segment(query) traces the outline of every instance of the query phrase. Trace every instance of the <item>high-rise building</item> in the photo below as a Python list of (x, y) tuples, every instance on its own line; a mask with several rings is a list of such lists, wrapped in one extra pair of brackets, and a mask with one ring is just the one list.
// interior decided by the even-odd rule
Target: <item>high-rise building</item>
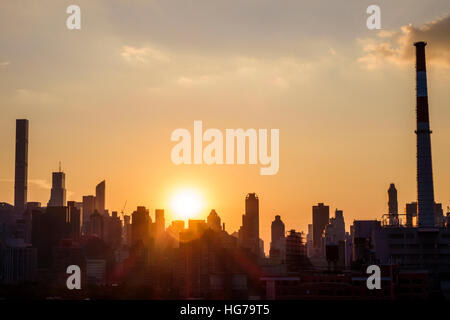
[(343, 213), (343, 211), (336, 209), (335, 212), (335, 217), (330, 219), (329, 224), (325, 228), (325, 247), (327, 262), (332, 264), (336, 267), (345, 267), (346, 249), (345, 242), (346, 238), (345, 227), (345, 223)]
[(95, 196), (92, 195), (82, 196), (82, 223), (83, 221), (82, 227), (83, 233), (87, 233), (88, 229), (88, 225), (90, 217), (94, 212), (95, 210)]
[(286, 268), (288, 272), (298, 272), (304, 267), (308, 266), (308, 260), (306, 256), (306, 247), (303, 241), (303, 234), (294, 230), (290, 230), (286, 238)]
[(326, 206), (322, 203), (318, 203), (318, 205), (317, 206), (313, 206), (313, 247), (316, 248), (322, 248), (322, 237), (325, 227), (329, 222), (329, 206)]
[(398, 207), (397, 194), (397, 190), (394, 183), (391, 183), (389, 188), (388, 191), (388, 206), (389, 224), (392, 225), (398, 224)]
[(183, 220), (174, 220), (170, 223), (172, 224), (167, 228), (167, 232), (170, 243), (172, 247), (178, 247), (179, 245), (180, 233), (184, 231), (185, 229), (185, 221)]
[(428, 102), (426, 69), (425, 50), (426, 42), (414, 42), (416, 49), (416, 111), (417, 129), (415, 132), (417, 136), (417, 175), (418, 197), (418, 213), (419, 227), (435, 227), (435, 209), (432, 164), (431, 145)]
[(14, 203), (15, 211), (21, 213), (25, 210), (27, 201), (27, 180), (28, 158), (28, 141), (29, 123), (27, 119), (16, 119), (16, 134), (15, 157), (15, 180)]
[(335, 217), (330, 219), (330, 223), (326, 225), (325, 232), (326, 244), (337, 244), (341, 242), (345, 241), (345, 223), (343, 215), (343, 211), (341, 210), (336, 209), (335, 212)]
[(0, 262), (0, 266), (2, 269), (2, 282), (7, 283), (17, 283), (35, 281), (37, 273), (37, 249), (29, 247), (8, 247), (4, 248), (0, 248), (0, 253), (2, 257)]
[(280, 215), (276, 215), (274, 220), (271, 225), (271, 239), (269, 255), (271, 259), (283, 259), (285, 252), (285, 225), (281, 219)]
[(105, 212), (105, 180), (101, 181), (96, 187), (95, 204), (95, 208), (100, 214), (104, 214)]
[(130, 215), (123, 215), (123, 237), (124, 240), (126, 245), (130, 246), (131, 244), (131, 219)]
[(435, 212), (434, 210), (435, 216), (435, 225), (441, 227), (443, 226), (444, 218), (442, 204), (440, 203), (435, 203)]
[(408, 227), (412, 227), (413, 225), (413, 218), (416, 217), (417, 217), (417, 202), (413, 202), (411, 203), (407, 203), (405, 206), (406, 224)]
[(150, 235), (149, 237), (150, 230), (151, 218), (149, 214), (149, 210), (142, 206), (138, 206), (136, 211), (132, 212), (132, 218), (131, 239), (132, 245), (136, 245), (136, 244), (140, 243), (144, 245), (148, 245), (150, 240)]
[(74, 201), (68, 201), (67, 206), (68, 204), (68, 215), (67, 219), (68, 227), (68, 235), (70, 239), (77, 241), (79, 240), (81, 235), (82, 217), (81, 210), (76, 207), (76, 202)]
[(47, 205), (47, 206), (51, 207), (60, 206), (65, 206), (66, 204), (66, 200), (65, 177), (65, 173), (60, 171), (58, 172), (53, 172), (52, 175), (52, 183), (51, 194), (50, 199)]
[(260, 253), (259, 244), (259, 199), (255, 193), (250, 193), (246, 196), (245, 203), (245, 213), (242, 217), (242, 226), (239, 232), (239, 238), (241, 246), (248, 249), (258, 257)]
[(69, 232), (70, 216), (69, 217), (68, 207), (60, 206), (58, 207), (52, 206), (46, 208), (45, 212), (41, 212), (38, 210), (32, 210), (32, 243), (33, 247), (37, 248), (38, 260), (38, 265), (41, 267), (46, 267), (50, 266), (51, 262), (52, 248), (60, 243), (61, 240), (70, 238)]
[(207, 218), (207, 224), (209, 228), (215, 231), (220, 231), (221, 229), (221, 219), (220, 217), (214, 209), (213, 208)]
[(156, 232), (159, 236), (160, 235), (165, 231), (165, 222), (164, 209), (156, 209), (155, 212), (155, 216)]
[(117, 211), (113, 211), (111, 216), (104, 215), (105, 227), (105, 242), (112, 248), (116, 248), (120, 245), (122, 236), (122, 223), (118, 215)]
[(104, 239), (105, 233), (105, 217), (99, 213), (96, 209), (93, 214), (91, 214), (89, 218), (88, 229), (88, 235), (91, 237), (97, 237), (101, 239)]

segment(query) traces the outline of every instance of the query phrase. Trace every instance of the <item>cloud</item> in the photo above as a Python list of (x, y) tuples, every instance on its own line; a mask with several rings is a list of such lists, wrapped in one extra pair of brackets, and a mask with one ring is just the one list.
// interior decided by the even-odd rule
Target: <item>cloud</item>
[(131, 46), (123, 46), (121, 54), (122, 58), (131, 63), (142, 63), (147, 64), (151, 62), (165, 62), (169, 61), (168, 56), (161, 51), (150, 47), (143, 47), (139, 48)]
[[(47, 180), (43, 179), (28, 179), (28, 184), (39, 188), (46, 189), (51, 189), (51, 185)], [(11, 183), (15, 182), (14, 181), (13, 179), (0, 179), (0, 182)]]
[(389, 31), (380, 31), (375, 38), (358, 39), (358, 40), (363, 49), (366, 54), (358, 59), (359, 62), (364, 64), (367, 68), (372, 69), (388, 63), (400, 66), (408, 64), (409, 66), (415, 59), (413, 43), (417, 41), (424, 41), (428, 43), (427, 54), (427, 63), (431, 66), (450, 68), (450, 38), (449, 34), (450, 26), (450, 12), (443, 17), (427, 23), (420, 27), (416, 27), (411, 24), (403, 26), (399, 30)]
[(56, 102), (56, 97), (53, 95), (47, 92), (33, 90), (22, 88), (15, 90), (13, 97), (14, 102), (22, 104), (37, 105), (35, 104), (44, 105), (51, 105)]
[(51, 189), (51, 185), (47, 180), (43, 179), (29, 179), (28, 182), (31, 185), (33, 185), (39, 188), (46, 189)]
[(10, 65), (12, 63), (9, 61), (2, 61), (4, 62), (0, 62), (0, 67), (2, 67)]

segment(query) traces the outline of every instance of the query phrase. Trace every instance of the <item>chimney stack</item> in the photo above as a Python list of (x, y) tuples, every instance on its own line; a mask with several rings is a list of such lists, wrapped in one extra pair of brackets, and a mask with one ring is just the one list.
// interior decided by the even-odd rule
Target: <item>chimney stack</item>
[(416, 109), (417, 129), (415, 132), (417, 136), (417, 169), (418, 203), (418, 213), (419, 227), (435, 227), (434, 210), (434, 195), (432, 165), (431, 147), (428, 102), (426, 69), (425, 50), (426, 42), (414, 42), (416, 49)]

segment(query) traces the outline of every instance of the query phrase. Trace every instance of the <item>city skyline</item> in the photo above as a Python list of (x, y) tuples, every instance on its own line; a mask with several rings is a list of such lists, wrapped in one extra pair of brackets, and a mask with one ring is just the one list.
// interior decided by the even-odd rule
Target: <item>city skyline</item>
[(439, 303), (450, 300), (450, 171), (450, 125), (450, 5), (449, 1), (383, 0), (376, 4), (357, 0), (316, 2), (252, 0), (236, 3), (222, 0), (160, 1), (79, 0), (76, 4), (55, 0), (29, 1), (0, 4), (0, 40), (4, 45), (0, 53), (1, 144), (0, 173), (0, 300), (148, 300), (168, 301), (170, 314), (187, 315), (266, 315), (276, 319), (275, 300), (290, 300), (298, 311), (300, 301), (378, 301), (427, 300)]
[[(22, 27), (1, 36), (9, 44), (0, 58), (2, 77), (1, 93), (6, 111), (2, 117), (0, 138), (5, 155), (1, 161), (0, 200), (13, 204), (14, 158), (14, 120), (20, 118), (30, 119), (28, 200), (48, 203), (52, 173), (60, 160), (66, 175), (67, 200), (81, 201), (83, 195), (93, 194), (98, 181), (107, 180), (106, 208), (120, 212), (125, 200), (130, 211), (141, 204), (151, 209), (165, 208), (168, 221), (173, 220), (170, 205), (171, 195), (179, 189), (193, 188), (203, 195), (205, 203), (202, 219), (214, 208), (232, 231), (239, 228), (244, 208), (242, 197), (249, 192), (256, 192), (260, 198), (260, 231), (268, 253), (270, 224), (275, 215), (281, 215), (288, 229), (306, 230), (312, 216), (311, 207), (320, 202), (343, 211), (348, 223), (356, 219), (377, 219), (387, 212), (386, 188), (394, 182), (398, 190), (399, 213), (403, 213), (404, 204), (416, 201), (414, 115), (414, 74), (412, 41), (403, 47), (396, 44), (399, 39), (428, 41), (428, 77), (433, 138), (433, 160), (435, 199), (445, 207), (450, 204), (450, 169), (446, 165), (450, 115), (447, 105), (450, 79), (447, 41), (439, 36), (448, 24), (448, 5), (443, 1), (434, 1), (432, 5), (391, 5), (383, 1), (383, 34), (367, 30), (362, 9), (354, 1), (350, 20), (342, 18), (343, 10), (337, 4), (322, 12), (323, 20), (334, 21), (338, 27), (329, 38), (323, 34), (330, 31), (306, 17), (307, 12), (320, 13), (316, 6), (297, 8), (297, 17), (307, 28), (284, 16), (269, 21), (273, 29), (258, 30), (259, 24), (253, 21), (254, 13), (247, 9), (240, 18), (231, 8), (221, 18), (230, 19), (249, 32), (241, 37), (224, 31), (222, 21), (201, 20), (200, 25), (207, 28), (186, 28), (184, 35), (196, 40), (194, 47), (169, 30), (181, 30), (175, 20), (170, 28), (141, 28), (133, 23), (127, 28), (101, 5), (80, 4), (86, 15), (95, 10), (98, 20), (87, 19), (85, 27), (104, 38), (103, 48), (93, 45), (93, 37), (83, 30), (77, 35), (57, 28), (64, 8), (55, 6), (51, 9), (35, 8), (36, 13), (8, 4), (2, 14), (3, 24), (14, 16)], [(280, 171), (273, 177), (259, 177), (258, 169), (250, 166), (210, 167), (176, 167), (170, 161), (170, 132), (179, 127), (190, 127), (195, 119), (201, 119), (210, 128), (280, 127)], [(35, 58), (25, 61), (25, 52), (12, 38), (23, 39), (25, 31), (31, 32), (35, 40), (46, 45), (34, 52)], [(170, 5), (155, 8), (150, 5), (136, 9), (147, 13), (147, 17), (139, 16), (139, 21), (159, 21), (159, 26), (167, 26), (167, 21), (154, 18), (172, 13)], [(30, 27), (44, 18), (49, 21), (44, 36)], [(385, 40), (390, 46), (387, 55), (376, 44)], [(305, 36), (311, 32), (322, 41), (319, 45)], [(209, 42), (222, 30), (223, 42)], [(136, 11), (124, 11), (123, 22)], [(277, 39), (277, 32), (287, 32), (284, 40)], [(402, 33), (400, 28), (411, 22), (413, 26)], [(36, 67), (33, 75), (25, 76), (29, 67)], [(50, 59), (52, 53), (61, 52), (60, 58)], [(49, 41), (52, 34), (59, 42)], [(89, 49), (84, 53), (73, 48)]]

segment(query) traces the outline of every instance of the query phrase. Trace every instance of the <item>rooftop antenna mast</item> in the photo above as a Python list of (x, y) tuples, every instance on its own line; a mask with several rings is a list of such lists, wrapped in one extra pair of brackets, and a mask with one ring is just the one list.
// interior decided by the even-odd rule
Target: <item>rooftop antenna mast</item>
[(59, 161), (59, 172), (61, 172), (61, 161)]

